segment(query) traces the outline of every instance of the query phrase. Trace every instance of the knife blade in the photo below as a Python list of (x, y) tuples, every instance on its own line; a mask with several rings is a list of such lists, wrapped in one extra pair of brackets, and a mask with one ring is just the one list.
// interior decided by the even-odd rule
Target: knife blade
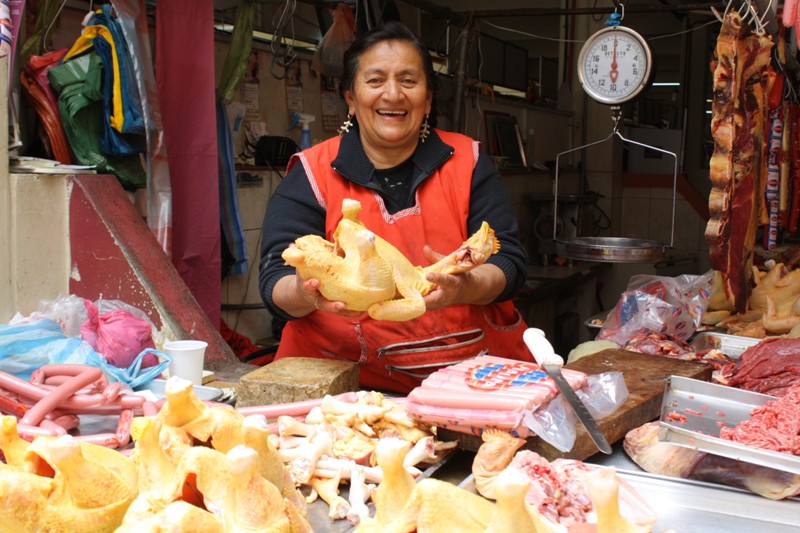
[(536, 328), (528, 328), (524, 333), (523, 338), (526, 345), (539, 365), (552, 379), (577, 416), (579, 420), (586, 429), (589, 436), (601, 452), (608, 454), (612, 454), (612, 449), (602, 431), (594, 418), (572, 388), (561, 372), (563, 364), (563, 359), (554, 353), (552, 346), (545, 337), (543, 331)]

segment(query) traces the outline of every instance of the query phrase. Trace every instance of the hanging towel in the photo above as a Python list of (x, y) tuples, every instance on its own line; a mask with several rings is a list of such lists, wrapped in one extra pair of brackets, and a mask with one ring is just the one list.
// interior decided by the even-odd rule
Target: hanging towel
[(245, 238), (238, 205), (237, 184), (233, 141), (230, 131), (225, 104), (217, 100), (217, 137), (219, 156), (219, 185), (221, 225), (224, 236), (235, 262), (231, 268), (232, 274), (244, 274), (247, 269), (247, 252)]

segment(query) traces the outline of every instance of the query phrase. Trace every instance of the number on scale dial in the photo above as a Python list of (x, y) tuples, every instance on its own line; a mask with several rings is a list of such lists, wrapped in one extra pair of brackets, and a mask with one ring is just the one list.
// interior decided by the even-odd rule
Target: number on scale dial
[(638, 33), (625, 27), (619, 26), (603, 29), (591, 36), (581, 50), (579, 58), (579, 79), (584, 89), (591, 97), (600, 102), (615, 105), (632, 99), (646, 86), (651, 70), (651, 53), (645, 41)]

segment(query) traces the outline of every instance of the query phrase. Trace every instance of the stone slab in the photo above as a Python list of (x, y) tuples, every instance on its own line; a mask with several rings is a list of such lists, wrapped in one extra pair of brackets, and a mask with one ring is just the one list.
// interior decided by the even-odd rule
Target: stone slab
[(321, 398), (328, 394), (332, 395), (359, 390), (359, 378), (358, 366), (354, 363), (313, 358), (292, 357), (280, 359), (242, 376), (237, 387), (237, 407), (267, 405), (293, 402)]

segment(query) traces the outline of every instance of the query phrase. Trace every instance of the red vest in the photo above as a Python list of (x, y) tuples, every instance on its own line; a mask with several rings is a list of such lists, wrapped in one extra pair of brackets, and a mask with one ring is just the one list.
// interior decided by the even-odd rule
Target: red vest
[[(366, 313), (354, 320), (316, 310), (305, 317), (288, 322), (283, 330), (276, 358), (295, 356), (339, 359), (358, 362), (361, 387), (407, 393), (436, 369), (473, 357), (487, 350), (491, 355), (529, 361), (533, 359), (521, 339), (526, 325), (510, 300), (486, 306), (461, 305), (430, 311), (413, 320), (401, 322), (371, 320)], [(342, 199), (349, 198), (360, 201), (362, 208), (359, 217), (368, 228), (392, 244), (415, 265), (429, 265), (422, 251), (424, 243), (430, 244), (434, 250), (446, 254), (458, 248), (469, 236), (467, 232), (471, 179), (478, 154), (477, 144), (466, 136), (436, 130), (443, 141), (456, 149), (449, 160), (424, 181), (417, 191), (415, 206), (390, 215), (379, 195), (342, 177), (330, 165), (337, 155), (340, 139), (336, 137), (293, 156), (289, 167), (299, 162), (303, 165), (318, 201), (326, 210), (326, 239), (330, 240), (341, 217)]]

